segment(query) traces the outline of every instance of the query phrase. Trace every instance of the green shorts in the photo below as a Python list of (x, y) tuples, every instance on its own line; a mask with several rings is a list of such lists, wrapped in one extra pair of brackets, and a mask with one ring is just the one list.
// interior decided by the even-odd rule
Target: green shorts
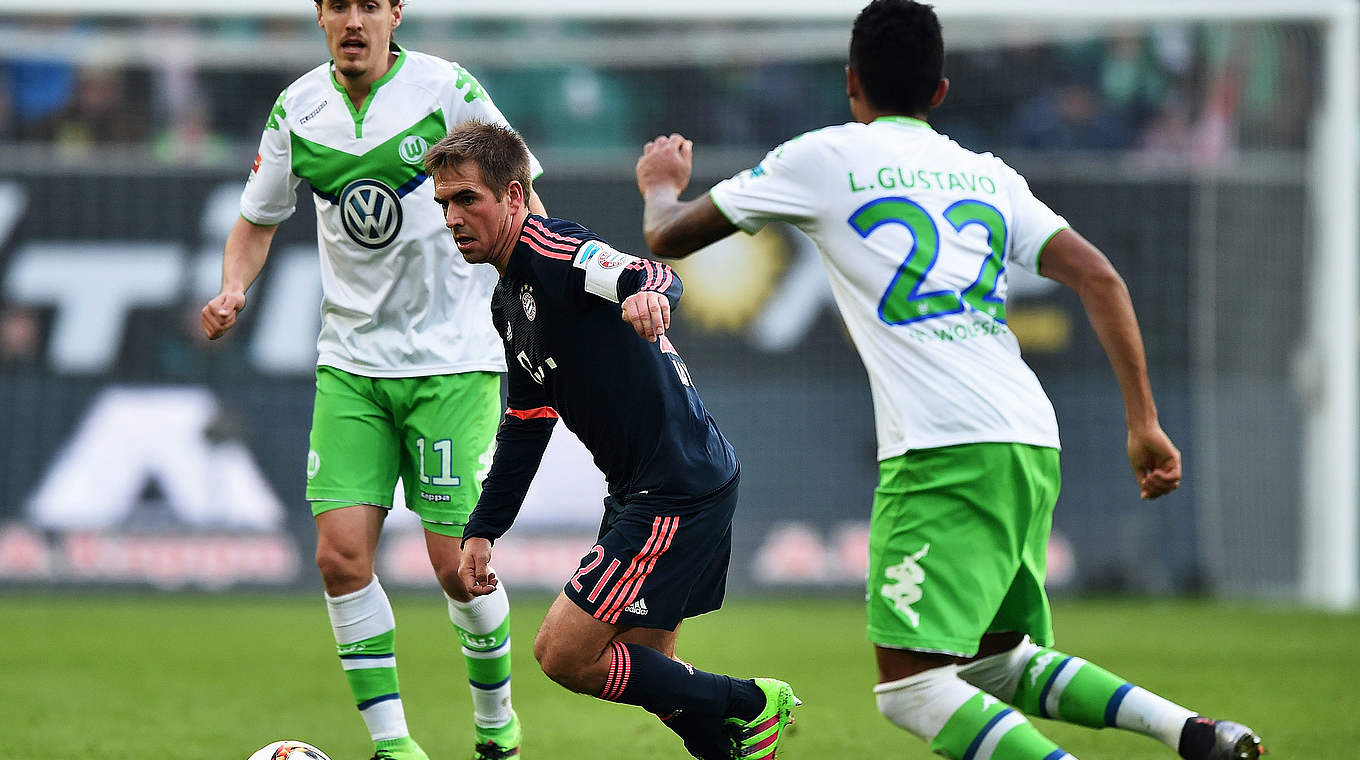
[(881, 462), (871, 521), (867, 600), (868, 639), (879, 646), (969, 656), (976, 655), (982, 634), (994, 632), (1022, 632), (1044, 647), (1052, 643), (1051, 613), (1044, 587), (1047, 545), (1053, 509), (1060, 487), (1059, 453), (1057, 449), (1009, 443), (982, 443), (912, 451)]
[(397, 478), (401, 477), (407, 506), (419, 515), (427, 531), (458, 538), (480, 494), (481, 482), (490, 468), (494, 439), (501, 415), (500, 377), (497, 373), (477, 372), (409, 378), (368, 378), (325, 366), (317, 367), (316, 392), (308, 458), (306, 498), (311, 502), (313, 514), (357, 503), (392, 508)]

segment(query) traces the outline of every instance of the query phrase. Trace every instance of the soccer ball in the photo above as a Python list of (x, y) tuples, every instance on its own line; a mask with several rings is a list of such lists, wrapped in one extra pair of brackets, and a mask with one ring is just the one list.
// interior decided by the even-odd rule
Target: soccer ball
[(328, 756), (318, 748), (304, 742), (293, 740), (284, 740), (274, 742), (253, 753), (247, 760), (331, 760)]

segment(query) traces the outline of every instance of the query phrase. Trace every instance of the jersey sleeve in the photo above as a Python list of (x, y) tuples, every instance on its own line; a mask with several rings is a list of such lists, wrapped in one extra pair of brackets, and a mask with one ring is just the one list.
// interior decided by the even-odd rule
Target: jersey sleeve
[(255, 161), (240, 202), (240, 213), (247, 221), (260, 225), (276, 225), (293, 215), (296, 204), (296, 189), (301, 179), (292, 173), (291, 150), (291, 135), (284, 108), (286, 89), (275, 102), (264, 129)]
[(463, 532), (463, 538), (482, 537), (493, 542), (509, 529), (517, 516), (540, 464), (558, 416), (556, 411), (548, 405), (543, 389), (512, 359), (508, 376), (509, 385), (506, 412), (496, 436), (496, 448), (491, 467), (483, 483), (480, 497)]
[[(456, 62), (448, 62), (452, 69), (452, 77), (444, 91), (443, 106), (448, 117), (447, 124), (450, 129), (464, 121), (475, 121), (506, 126), (512, 126), (494, 103), (486, 90), (470, 72)], [(531, 150), (530, 155), (530, 178), (536, 180), (543, 172), (543, 168)]]
[(708, 192), (712, 202), (734, 225), (753, 235), (771, 221), (784, 221), (798, 226), (815, 218), (817, 213), (818, 166), (820, 159), (816, 139), (809, 135), (802, 135), (770, 151), (758, 165), (717, 184)]
[(584, 241), (573, 257), (573, 281), (579, 280), (579, 288), (584, 292), (618, 304), (637, 292), (651, 291), (666, 295), (673, 309), (678, 304), (682, 291), (682, 282), (671, 267), (663, 263), (617, 251), (600, 240)]
[(1037, 275), (1039, 267), (1039, 256), (1044, 246), (1057, 232), (1070, 226), (1066, 220), (1033, 195), (1025, 179), (1009, 167), (1004, 167), (1004, 175), (1007, 179), (1012, 215), (1007, 261)]

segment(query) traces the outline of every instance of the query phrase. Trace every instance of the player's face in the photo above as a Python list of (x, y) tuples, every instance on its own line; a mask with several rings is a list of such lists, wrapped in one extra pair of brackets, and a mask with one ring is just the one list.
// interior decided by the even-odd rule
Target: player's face
[(517, 181), (500, 194), (484, 184), (479, 166), (471, 162), (465, 162), (457, 166), (438, 170), (434, 176), (434, 195), (444, 212), (445, 223), (452, 234), (456, 245), (466, 261), (473, 264), (490, 262), (502, 271), (517, 238), (520, 212), (524, 209), (523, 194)]
[(392, 4), (389, 0), (322, 0), (317, 9), (318, 25), (325, 32), (329, 49), (338, 73), (347, 78), (373, 81), (385, 73), (390, 41), (394, 30), (401, 23), (401, 6)]

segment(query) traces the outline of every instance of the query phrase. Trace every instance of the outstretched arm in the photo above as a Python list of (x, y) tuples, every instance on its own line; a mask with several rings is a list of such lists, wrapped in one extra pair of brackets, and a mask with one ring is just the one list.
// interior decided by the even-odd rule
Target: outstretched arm
[(685, 256), (733, 233), (738, 229), (721, 212), (707, 195), (683, 203), (678, 198), (688, 184), (692, 170), (692, 142), (677, 133), (666, 137), (658, 137), (645, 145), (635, 169), (638, 186), (644, 201), (643, 231), (648, 247), (658, 256), (676, 258)]
[(1040, 273), (1073, 289), (1080, 297), (1089, 320), (1114, 370), (1124, 402), (1128, 435), (1128, 456), (1143, 499), (1155, 499), (1176, 489), (1181, 480), (1181, 454), (1160, 426), (1148, 378), (1144, 348), (1136, 316), (1124, 281), (1102, 253), (1072, 229), (1059, 231), (1044, 247), (1040, 260)]
[(517, 515), (546, 449), (557, 414), (550, 407), (522, 410), (512, 407), (508, 409), (496, 437), (496, 449), (491, 467), (484, 481), (480, 497), (463, 530), (462, 550), (458, 572), (466, 588), (475, 596), (493, 592), (498, 584), (494, 574), (488, 568), (492, 553), (492, 543), (509, 529)]
[(235, 325), (238, 314), (246, 305), (245, 292), (258, 276), (265, 262), (278, 225), (256, 225), (239, 216), (228, 236), (224, 251), (222, 289), (201, 311), (200, 321), (208, 337), (215, 340)]

